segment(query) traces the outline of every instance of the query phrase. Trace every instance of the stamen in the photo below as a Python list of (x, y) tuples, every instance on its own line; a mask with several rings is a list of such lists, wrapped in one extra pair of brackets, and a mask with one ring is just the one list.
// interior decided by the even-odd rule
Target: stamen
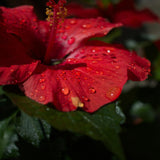
[(46, 8), (46, 15), (48, 16), (46, 20), (50, 23), (50, 26), (52, 26), (53, 20), (53, 12), (51, 8), (49, 7), (50, 8)]
[(59, 0), (59, 2), (57, 3), (53, 0), (49, 0), (46, 5), (49, 7), (47, 8), (46, 9), (46, 14), (48, 17), (47, 16), (47, 21), (49, 22), (51, 27), (52, 27), (51, 29), (50, 38), (49, 38), (47, 50), (44, 58), (44, 62), (47, 64), (49, 64), (51, 59), (52, 59), (52, 55), (54, 50), (54, 46), (56, 46), (54, 44), (56, 40), (56, 34), (57, 26), (61, 24), (63, 21), (64, 23), (64, 18), (65, 18), (67, 14), (67, 10), (64, 6), (64, 5), (66, 2), (66, 0)]

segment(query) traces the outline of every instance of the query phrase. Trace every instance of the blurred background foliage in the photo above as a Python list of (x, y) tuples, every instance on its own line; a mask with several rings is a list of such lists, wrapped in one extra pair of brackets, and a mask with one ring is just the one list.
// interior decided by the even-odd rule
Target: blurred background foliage
[[(160, 25), (156, 23), (143, 25), (141, 28), (136, 29), (132, 29), (124, 27), (113, 31), (106, 37), (105, 37), (100, 40), (111, 43), (112, 42), (120, 43), (124, 45), (130, 50), (136, 50), (139, 55), (146, 56), (151, 61), (152, 65), (151, 76), (150, 74), (149, 79), (143, 82), (133, 82), (129, 81), (124, 87), (123, 92), (119, 98), (118, 105), (122, 110), (126, 118), (125, 122), (121, 126), (120, 137), (124, 151), (127, 160), (149, 160), (160, 159), (159, 151), (160, 141), (160, 51), (154, 42), (160, 39)], [(35, 118), (17, 109), (18, 103), (17, 105), (13, 104), (9, 98), (5, 94), (1, 87), (0, 90), (0, 159), (11, 160), (15, 159), (20, 160), (36, 159), (41, 160), (47, 159), (62, 160), (86, 160), (90, 159), (97, 160), (119, 160), (107, 149), (106, 149), (104, 144), (97, 140), (94, 140), (89, 137), (89, 132), (85, 135), (74, 131), (72, 127), (69, 131), (58, 129), (61, 127), (51, 127), (47, 122), (37, 118)], [(1, 0), (0, 5), (9, 7), (13, 7), (18, 5), (27, 4), (33, 5), (37, 14), (41, 19), (45, 19), (45, 6), (46, 0)], [(155, 13), (160, 16), (159, 8), (160, 4), (160, 0), (136, 0), (137, 8), (143, 8), (148, 7)], [(87, 6), (95, 5), (95, 1), (91, 0), (75, 0)], [(106, 6), (108, 2), (117, 3), (115, 0), (102, 0)]]

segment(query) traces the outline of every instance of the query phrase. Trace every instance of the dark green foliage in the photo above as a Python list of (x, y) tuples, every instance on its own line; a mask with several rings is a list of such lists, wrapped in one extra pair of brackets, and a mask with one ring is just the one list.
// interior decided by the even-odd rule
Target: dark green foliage
[(56, 129), (65, 131), (66, 130), (73, 132), (78, 133), (92, 137), (94, 139), (102, 141), (108, 148), (111, 152), (115, 153), (120, 159), (124, 159), (123, 153), (118, 134), (120, 130), (120, 122), (124, 121), (124, 116), (117, 105), (116, 107), (114, 103), (103, 107), (100, 110), (93, 114), (86, 113), (82, 111), (69, 112), (65, 113), (66, 112), (61, 112), (43, 105), (37, 103), (24, 96), (16, 95), (11, 93), (7, 93), (7, 94), (11, 99), (15, 105), (16, 105), (22, 110), (28, 114), (34, 117), (36, 117), (42, 119), (46, 121), (50, 124)]

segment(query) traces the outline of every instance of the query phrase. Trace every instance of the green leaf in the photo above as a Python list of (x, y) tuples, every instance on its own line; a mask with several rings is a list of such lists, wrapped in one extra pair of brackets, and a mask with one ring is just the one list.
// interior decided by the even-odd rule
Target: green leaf
[(112, 30), (112, 32), (111, 30), (109, 34), (106, 35), (108, 36), (100, 37), (93, 38), (90, 40), (98, 40), (108, 43), (112, 43), (117, 37), (121, 36), (122, 32), (121, 28), (116, 28)]
[(96, 112), (92, 114), (87, 113), (82, 111), (66, 112), (61, 112), (54, 109), (48, 108), (48, 107), (37, 103), (24, 96), (17, 95), (12, 93), (5, 93), (9, 96), (13, 103), (26, 113), (30, 115), (44, 120), (50, 124), (55, 128), (61, 130), (67, 130), (73, 132), (83, 134), (92, 137), (93, 139), (102, 141), (108, 149), (116, 155), (120, 160), (124, 160), (125, 159), (123, 153), (122, 147), (119, 138), (118, 134), (120, 131), (120, 124), (124, 119), (121, 112), (115, 104), (110, 104), (106, 106), (103, 107)]
[(4, 93), (3, 89), (1, 88), (4, 86), (0, 86), (0, 95)]
[(39, 146), (41, 141), (46, 138), (49, 138), (50, 136), (50, 132), (51, 128), (49, 124), (47, 124), (43, 119), (42, 121), (37, 118), (32, 117), (28, 115), (22, 111), (21, 114), (21, 115), (17, 121), (16, 126), (17, 133), (24, 139), (28, 142), (37, 147)]
[(19, 139), (18, 138), (15, 131), (15, 127), (13, 123), (10, 122), (13, 121), (13, 117), (14, 118), (16, 114), (14, 114), (12, 115), (8, 118), (2, 121), (0, 121), (0, 158), (1, 160), (4, 156), (6, 158), (11, 157), (13, 158), (18, 156), (19, 155), (18, 151), (19, 151), (16, 145), (15, 146), (15, 142)]
[(158, 57), (157, 55), (156, 59), (153, 64), (154, 66), (153, 75), (154, 73), (154, 78), (159, 81), (160, 79), (160, 53), (158, 53)]

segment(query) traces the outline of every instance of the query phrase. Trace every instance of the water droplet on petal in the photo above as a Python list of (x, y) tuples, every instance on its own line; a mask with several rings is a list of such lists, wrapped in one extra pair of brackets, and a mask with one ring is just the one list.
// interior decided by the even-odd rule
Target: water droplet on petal
[(96, 61), (92, 61), (93, 64), (99, 63)]
[(100, 73), (100, 75), (103, 75), (104, 74), (101, 70)]
[(40, 75), (43, 77), (46, 75), (43, 73)]
[(71, 21), (70, 19), (70, 24), (76, 24), (78, 22), (74, 19), (72, 19)]
[(80, 53), (84, 53), (84, 49), (82, 49), (81, 48)]
[(65, 25), (65, 29), (70, 29), (71, 27), (67, 25), (66, 27)]
[(15, 69), (10, 69), (10, 72), (13, 72), (14, 70)]
[(31, 96), (35, 95), (31, 92), (30, 95)]
[(90, 24), (84, 24), (81, 26), (83, 29), (87, 29), (91, 28), (91, 25)]
[(33, 73), (30, 71), (28, 71), (28, 74), (31, 75)]
[(43, 90), (47, 87), (44, 85), (42, 85), (41, 88)]
[(39, 79), (40, 84), (41, 83), (45, 81), (45, 79)]
[(70, 45), (74, 43), (75, 42), (75, 38), (73, 37), (72, 37), (68, 40), (68, 44), (70, 44)]
[(118, 98), (119, 94), (120, 96), (121, 88), (117, 87), (112, 87), (114, 88), (111, 88), (107, 91), (106, 96), (107, 98), (111, 100), (116, 100), (114, 99)]
[(35, 92), (38, 93), (38, 91), (39, 90), (35, 89)]
[(63, 35), (62, 38), (62, 39), (66, 40), (67, 39), (67, 35)]
[(108, 53), (110, 53), (110, 50), (107, 50)]
[(22, 24), (26, 22), (25, 18), (24, 20), (23, 18), (20, 22), (20, 24)]
[(62, 88), (61, 92), (65, 95), (68, 95), (70, 91), (69, 90), (68, 88)]
[(92, 94), (96, 93), (96, 90), (93, 88), (89, 88), (89, 93)]
[(39, 99), (40, 102), (46, 101), (44, 100), (46, 99), (45, 96), (40, 96)]
[(119, 66), (115, 66), (116, 69), (119, 69), (121, 67)]
[(94, 49), (92, 49), (92, 52), (95, 53), (97, 51)]
[(89, 101), (89, 99), (87, 97), (83, 96), (82, 95), (82, 99), (85, 101)]

